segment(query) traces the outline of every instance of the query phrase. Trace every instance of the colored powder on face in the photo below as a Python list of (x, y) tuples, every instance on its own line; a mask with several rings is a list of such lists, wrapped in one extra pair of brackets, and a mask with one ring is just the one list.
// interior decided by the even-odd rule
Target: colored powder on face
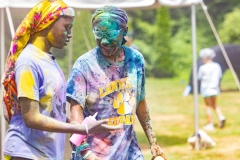
[(101, 20), (98, 26), (99, 27), (107, 27), (109, 29), (118, 29), (119, 28), (118, 23), (115, 22), (109, 19), (105, 18), (103, 19), (102, 17)]
[(25, 73), (24, 71), (21, 75), (20, 82), (20, 90), (24, 92), (25, 93), (27, 93), (29, 97), (34, 97), (34, 93), (33, 89), (34, 85), (34, 79), (32, 74), (30, 73), (32, 72), (27, 71)]
[[(101, 27), (107, 26), (108, 27), (112, 29), (117, 29), (121, 28), (119, 22), (118, 24), (118, 20), (117, 17), (115, 17), (112, 15), (108, 13), (103, 13), (99, 15), (98, 15), (94, 22), (94, 24), (97, 24), (98, 22), (98, 26)], [(94, 25), (95, 27), (97, 26), (95, 25)]]

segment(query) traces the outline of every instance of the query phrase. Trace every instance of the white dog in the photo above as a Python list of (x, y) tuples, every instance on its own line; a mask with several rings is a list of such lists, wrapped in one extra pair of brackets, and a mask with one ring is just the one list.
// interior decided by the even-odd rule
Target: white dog
[(205, 149), (210, 148), (216, 146), (216, 144), (213, 140), (205, 131), (201, 130), (199, 130), (198, 133), (198, 137), (197, 139), (195, 135), (190, 136), (187, 141), (193, 148), (195, 147), (195, 143), (198, 138), (199, 141), (199, 145), (200, 149)]

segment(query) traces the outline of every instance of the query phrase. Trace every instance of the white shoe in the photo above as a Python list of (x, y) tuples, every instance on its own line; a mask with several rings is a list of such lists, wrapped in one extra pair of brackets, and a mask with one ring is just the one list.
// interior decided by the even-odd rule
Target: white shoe
[(223, 119), (219, 121), (219, 128), (224, 128), (226, 121), (226, 119)]
[(208, 124), (203, 127), (204, 130), (209, 131), (213, 131), (214, 129), (214, 125), (211, 123)]

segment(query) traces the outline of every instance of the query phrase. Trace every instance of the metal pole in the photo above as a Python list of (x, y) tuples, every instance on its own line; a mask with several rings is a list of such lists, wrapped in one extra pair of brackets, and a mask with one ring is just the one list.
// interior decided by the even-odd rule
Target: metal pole
[[(72, 66), (72, 59), (73, 49), (72, 51), (73, 45), (73, 36), (69, 43), (68, 46), (69, 51), (68, 60), (68, 74), (67, 72), (68, 76), (69, 76), (71, 72)], [(66, 113), (69, 118), (70, 115), (70, 105), (68, 102), (66, 108)], [(71, 31), (72, 35), (73, 35), (73, 28)]]
[(9, 24), (11, 35), (13, 39), (15, 32), (15, 31), (12, 18), (11, 13), (9, 7), (6, 7), (6, 12)]
[[(2, 8), (1, 10), (0, 8), (1, 12), (1, 24), (0, 22), (1, 26), (1, 37), (0, 35), (1, 39), (1, 76), (2, 76), (4, 72), (5, 56), (4, 57), (5, 53), (5, 38), (4, 31), (5, 27), (4, 22), (4, 8)], [(3, 150), (4, 140), (6, 129), (6, 125), (5, 120), (3, 114), (1, 114), (1, 159), (3, 160), (4, 158), (2, 150)], [(1, 84), (1, 101), (2, 103), (3, 87), (2, 82)], [(1, 112), (3, 113), (3, 107), (0, 108), (2, 108)]]
[(193, 82), (194, 100), (194, 119), (195, 135), (197, 138), (196, 142), (195, 143), (195, 149), (198, 150), (199, 150), (198, 132), (199, 128), (198, 125), (198, 89), (197, 72), (197, 64), (196, 47), (196, 13), (195, 4), (192, 4), (191, 9), (191, 14), (192, 32), (192, 42), (193, 66)]
[[(73, 45), (73, 37), (72, 38), (69, 43), (69, 48), (68, 46), (69, 50), (68, 63), (68, 74), (69, 76), (72, 68), (72, 59), (73, 49), (72, 51)], [(73, 29), (71, 31), (73, 36), (73, 34)]]

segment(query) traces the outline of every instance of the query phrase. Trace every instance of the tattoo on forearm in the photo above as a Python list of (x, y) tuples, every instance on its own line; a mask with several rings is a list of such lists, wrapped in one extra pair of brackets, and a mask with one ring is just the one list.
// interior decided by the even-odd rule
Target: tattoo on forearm
[(151, 122), (149, 111), (147, 107), (146, 108), (145, 110), (140, 112), (139, 116), (139, 120), (147, 136), (150, 143), (151, 149), (152, 154), (154, 157), (159, 155), (165, 158), (165, 160), (167, 159), (162, 150), (159, 146), (157, 142), (156, 136), (153, 130), (153, 128)]
[(152, 127), (150, 116), (148, 108), (146, 108), (145, 112), (141, 113), (140, 116), (141, 116), (140, 118), (140, 122), (142, 126), (149, 138), (150, 143), (152, 144), (154, 144), (152, 143), (157, 144), (156, 137)]

